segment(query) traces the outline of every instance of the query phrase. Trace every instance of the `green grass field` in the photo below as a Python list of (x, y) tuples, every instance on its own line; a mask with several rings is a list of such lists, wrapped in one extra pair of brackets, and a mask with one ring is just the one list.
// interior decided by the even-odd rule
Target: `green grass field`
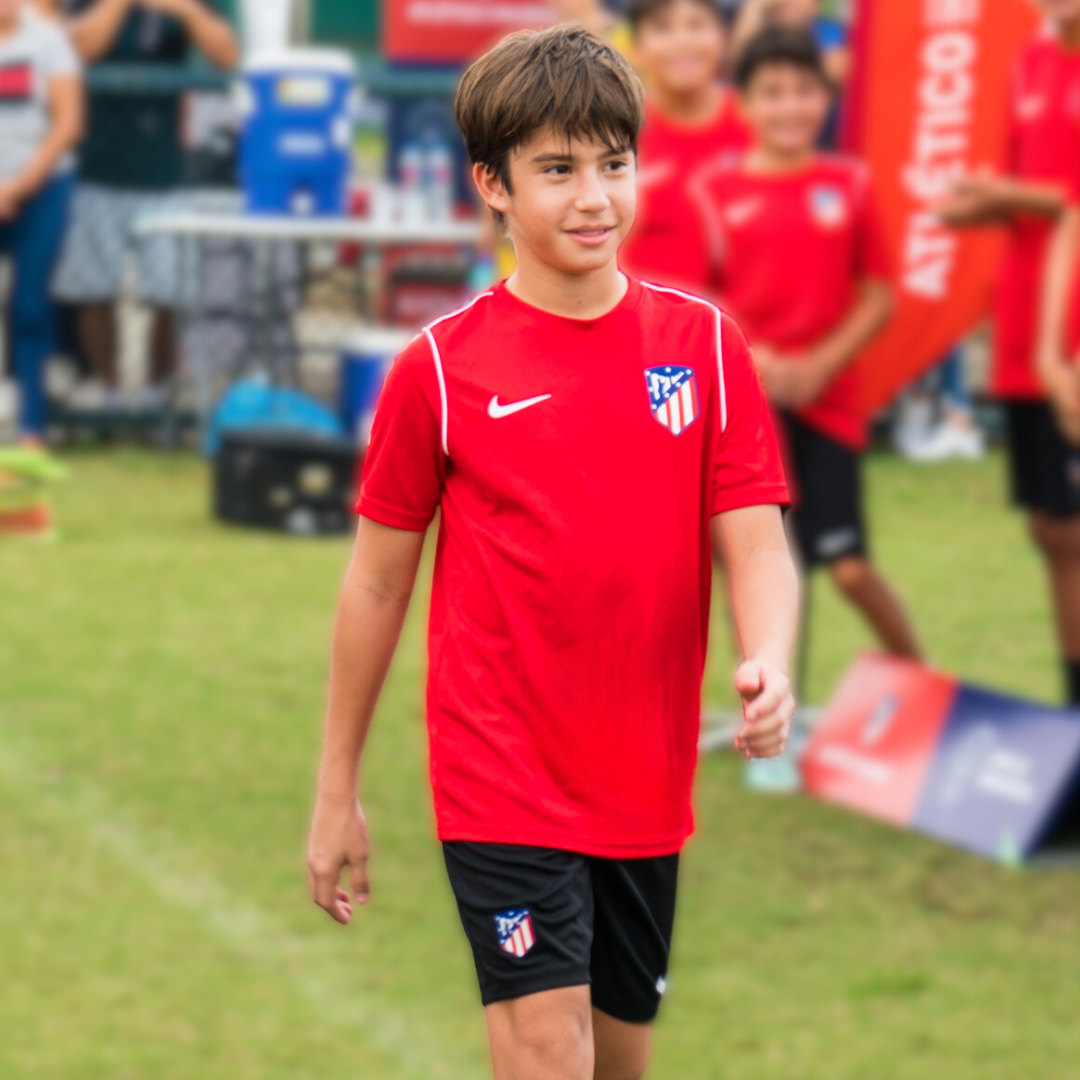
[[(303, 850), (318, 745), (331, 618), (349, 546), (344, 542), (302, 542), (220, 528), (209, 520), (206, 470), (195, 460), (122, 452), (72, 456), (72, 479), (57, 495), (61, 543), (0, 546), (0, 1079), (5, 1080), (329, 1080), (484, 1077), (485, 1042), (471, 966), (434, 841), (426, 782), (422, 710), (424, 590), (415, 602), (370, 744), (365, 784), (375, 847), (373, 905), (345, 932), (312, 907), (306, 895)], [(688, 850), (669, 999), (657, 1035), (654, 1077), (806, 1080), (1058, 1080), (1080, 1077), (1080, 875), (1071, 871), (1010, 871), (807, 800), (750, 794), (732, 755), (707, 758), (698, 784), (699, 835)], [(879, 559), (909, 600), (937, 664), (976, 681), (1050, 700), (1059, 689), (1042, 578), (1018, 519), (1003, 509), (1002, 462), (922, 470), (878, 457), (868, 470)], [(819, 581), (811, 697), (823, 700), (866, 637)], [(707, 697), (731, 705), (725, 618), (718, 608)]]

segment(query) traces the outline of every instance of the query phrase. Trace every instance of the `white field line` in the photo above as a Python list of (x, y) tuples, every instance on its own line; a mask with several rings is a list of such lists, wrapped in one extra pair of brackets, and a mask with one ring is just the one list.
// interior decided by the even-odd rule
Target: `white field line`
[(397, 1059), (411, 1077), (422, 1079), (461, 1076), (460, 1069), (452, 1069), (401, 1015), (382, 1008), (356, 989), (355, 973), (324, 947), (304, 940), (277, 925), (267, 914), (240, 899), (173, 846), (141, 832), (110, 809), (104, 799), (91, 788), (68, 777), (54, 788), (40, 780), (40, 770), (0, 743), (0, 777), (43, 810), (63, 829), (79, 828), (98, 849), (108, 853), (168, 905), (194, 915), (207, 931), (242, 959), (266, 969), (300, 993), (314, 1008), (319, 1018), (365, 1038)]

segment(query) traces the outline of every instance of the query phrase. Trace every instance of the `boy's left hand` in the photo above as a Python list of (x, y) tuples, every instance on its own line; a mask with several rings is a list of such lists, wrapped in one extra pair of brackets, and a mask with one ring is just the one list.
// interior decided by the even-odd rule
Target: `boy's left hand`
[(788, 676), (776, 666), (765, 661), (747, 660), (738, 667), (735, 676), (735, 687), (743, 701), (744, 723), (735, 740), (735, 748), (749, 759), (777, 757), (785, 750), (796, 707)]
[(808, 406), (818, 399), (824, 389), (826, 380), (818, 365), (809, 359), (783, 358), (770, 350), (762, 350), (760, 355), (755, 354), (755, 362), (770, 402), (780, 408), (797, 410)]

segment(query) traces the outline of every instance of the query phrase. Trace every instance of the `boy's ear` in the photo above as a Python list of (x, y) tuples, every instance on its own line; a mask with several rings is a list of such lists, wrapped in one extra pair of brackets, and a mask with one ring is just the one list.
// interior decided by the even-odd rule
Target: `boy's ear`
[(509, 198), (503, 181), (485, 165), (478, 163), (473, 165), (472, 174), (475, 186), (482, 200), (494, 211), (502, 215), (508, 208)]

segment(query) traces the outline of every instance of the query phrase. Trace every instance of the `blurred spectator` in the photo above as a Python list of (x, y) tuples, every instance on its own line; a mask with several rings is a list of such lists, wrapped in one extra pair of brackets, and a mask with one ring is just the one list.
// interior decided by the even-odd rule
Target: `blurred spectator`
[[(78, 336), (95, 375), (105, 389), (107, 404), (116, 403), (118, 378), (116, 358), (118, 339), (116, 300), (120, 294), (129, 230), (135, 218), (167, 207), (183, 176), (180, 94), (138, 88), (122, 93), (90, 90), (88, 133), (81, 155), (80, 180), (75, 197), (72, 226), (57, 279), (58, 297), (81, 306)], [(227, 69), (238, 63), (238, 46), (231, 26), (215, 9), (214, 0), (71, 0), (67, 7), (71, 33), (82, 56), (91, 64), (129, 65), (134, 75), (145, 65), (185, 65), (194, 49), (217, 67)], [(150, 374), (145, 403), (152, 406), (161, 400), (161, 387), (175, 369), (175, 340), (171, 310), (177, 303), (180, 281), (170, 240), (149, 240), (139, 249), (139, 299), (153, 309)]]
[(73, 149), (82, 133), (83, 104), (80, 63), (62, 27), (23, 0), (0, 0), (0, 253), (11, 261), (13, 276), (7, 308), (11, 364), (21, 388), (20, 437), (25, 444), (41, 442), (45, 423), (44, 369), (55, 338), (55, 317), (50, 288), (68, 217), (72, 181)]

